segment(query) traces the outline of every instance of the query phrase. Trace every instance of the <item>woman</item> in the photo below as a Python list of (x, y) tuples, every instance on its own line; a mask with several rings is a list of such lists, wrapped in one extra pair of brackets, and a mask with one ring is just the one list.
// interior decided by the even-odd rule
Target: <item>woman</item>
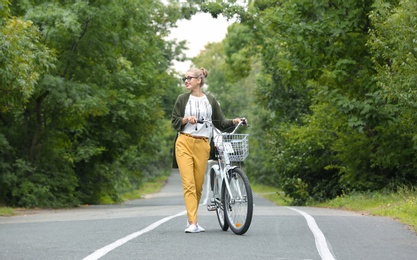
[(211, 120), (215, 127), (223, 131), (232, 131), (234, 125), (238, 124), (241, 120), (238, 118), (232, 119), (225, 119), (224, 115), (218, 103), (213, 96), (206, 94), (201, 90), (203, 86), (208, 73), (206, 69), (191, 68), (186, 73), (184, 79), (186, 88), (191, 92), (179, 95), (174, 106), (172, 114), (172, 126), (178, 133), (175, 143), (173, 168), (178, 168), (181, 176), (188, 221), (185, 233), (196, 233), (206, 231), (197, 223), (197, 213), (202, 191), (207, 163), (209, 158), (210, 150), (209, 138), (211, 138), (212, 130), (212, 125), (208, 123), (198, 124), (196, 120)]

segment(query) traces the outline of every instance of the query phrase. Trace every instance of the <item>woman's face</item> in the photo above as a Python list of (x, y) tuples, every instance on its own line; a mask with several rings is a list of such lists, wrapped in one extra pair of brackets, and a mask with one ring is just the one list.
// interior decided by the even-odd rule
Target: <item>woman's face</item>
[(187, 89), (192, 90), (198, 89), (200, 86), (201, 79), (200, 78), (195, 76), (193, 73), (189, 72), (188, 71), (185, 75), (185, 85)]

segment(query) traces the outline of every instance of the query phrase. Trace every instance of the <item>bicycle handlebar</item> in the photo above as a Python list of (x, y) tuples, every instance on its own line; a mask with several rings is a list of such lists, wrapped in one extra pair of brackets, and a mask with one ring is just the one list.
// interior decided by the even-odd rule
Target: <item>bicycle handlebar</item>
[[(249, 127), (249, 123), (248, 125), (246, 118), (240, 118), (241, 121), (236, 125), (234, 130), (229, 134), (234, 134), (239, 127), (241, 126), (245, 126)], [(206, 120), (202, 119), (204, 120), (197, 120), (197, 123), (202, 124), (206, 122), (213, 122), (210, 120)]]
[[(246, 118), (240, 118), (241, 122), (240, 121), (238, 125), (249, 126), (247, 123), (247, 122)], [(204, 120), (197, 120), (197, 123), (202, 124), (205, 122), (213, 122), (210, 120), (206, 120), (202, 119)]]

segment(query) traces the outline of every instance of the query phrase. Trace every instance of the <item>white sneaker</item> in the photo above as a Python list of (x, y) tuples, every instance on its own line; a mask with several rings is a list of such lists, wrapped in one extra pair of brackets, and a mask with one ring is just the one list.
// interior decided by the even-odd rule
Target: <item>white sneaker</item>
[(205, 232), (205, 229), (202, 227), (197, 223), (197, 227), (199, 232)]
[(199, 233), (200, 231), (198, 226), (194, 224), (190, 224), (188, 228), (185, 229), (185, 233)]
[[(202, 227), (197, 223), (196, 225), (198, 228), (199, 232), (205, 232), (205, 229)], [(189, 228), (190, 224), (188, 220), (187, 220), (186, 224), (186, 228)]]

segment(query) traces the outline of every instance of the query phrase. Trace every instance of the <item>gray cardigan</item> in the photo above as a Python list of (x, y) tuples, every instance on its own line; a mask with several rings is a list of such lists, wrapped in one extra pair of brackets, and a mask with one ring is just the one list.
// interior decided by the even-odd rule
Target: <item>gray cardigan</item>
[[(233, 120), (229, 119), (225, 119), (225, 117), (221, 109), (219, 104), (213, 96), (209, 94), (206, 94), (208, 100), (212, 108), (212, 117), (213, 125), (220, 130), (229, 132), (233, 131)], [(186, 93), (178, 96), (176, 101), (174, 107), (172, 114), (172, 126), (177, 132), (181, 132), (184, 126), (181, 123), (183, 116), (184, 118), (185, 108), (188, 101), (191, 93)], [(178, 133), (175, 138), (174, 144), (173, 157), (173, 168), (179, 168), (176, 161), (175, 150), (175, 143), (177, 139)]]

